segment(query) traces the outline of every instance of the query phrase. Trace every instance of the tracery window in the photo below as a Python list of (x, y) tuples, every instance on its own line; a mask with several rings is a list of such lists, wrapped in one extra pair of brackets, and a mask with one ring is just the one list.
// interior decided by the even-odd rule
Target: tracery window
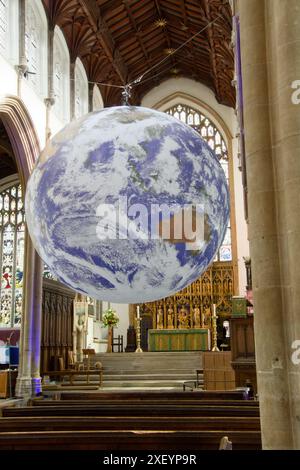
[[(230, 184), (229, 177), (229, 161), (227, 145), (222, 135), (213, 122), (206, 116), (199, 111), (185, 104), (176, 104), (164, 112), (171, 115), (194, 128), (208, 144), (216, 154), (224, 171), (228, 184)], [(214, 261), (232, 261), (231, 231), (230, 221), (222, 244)]]
[(28, 81), (39, 95), (45, 95), (48, 78), (47, 75), (47, 21), (41, 3), (35, 0), (31, 0), (26, 3), (25, 34), (25, 53), (28, 69), (26, 77)]
[[(16, 183), (0, 192), (0, 271), (1, 275), (0, 294), (0, 327), (15, 327), (20, 326), (21, 322), (23, 291), (24, 259), (25, 231), (25, 213), (22, 196), (22, 189), (20, 183)], [(55, 279), (47, 266), (44, 264), (44, 269), (43, 276), (49, 279)]]
[(82, 116), (88, 112), (88, 83), (87, 78), (84, 67), (81, 61), (77, 58), (75, 66), (75, 117), (78, 118)]
[(70, 88), (69, 81), (70, 62), (68, 49), (62, 32), (56, 25), (55, 29), (53, 53), (53, 76), (54, 98), (55, 99), (54, 106), (54, 113), (66, 124), (69, 120), (70, 107), (69, 102)]
[(11, 327), (20, 325), (21, 321), (23, 280), (24, 266), (24, 254), (25, 222), (21, 186), (20, 184), (16, 184), (4, 190), (0, 193), (0, 270), (1, 274), (0, 297), (0, 327)]
[(0, 48), (1, 54), (6, 55), (7, 40), (8, 24), (8, 0), (0, 0)]
[(99, 110), (103, 108), (104, 107), (103, 102), (103, 100), (99, 89), (97, 85), (95, 83), (93, 90), (93, 111)]
[(4, 56), (7, 60), (15, 65), (18, 59), (18, 0), (0, 0), (0, 54)]

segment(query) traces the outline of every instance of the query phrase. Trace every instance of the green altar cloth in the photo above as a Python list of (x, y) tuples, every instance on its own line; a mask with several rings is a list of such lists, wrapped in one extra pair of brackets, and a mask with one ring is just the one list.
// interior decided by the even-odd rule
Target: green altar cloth
[(148, 351), (194, 351), (201, 350), (203, 351), (210, 350), (210, 329), (200, 328), (198, 329), (154, 329), (148, 330)]

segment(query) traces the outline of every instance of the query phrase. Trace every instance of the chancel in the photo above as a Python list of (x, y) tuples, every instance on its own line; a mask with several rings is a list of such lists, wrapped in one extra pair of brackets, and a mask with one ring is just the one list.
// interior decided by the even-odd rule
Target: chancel
[(113, 451), (149, 450), (156, 452), (218, 450), (300, 449), (299, 412), (300, 371), (299, 366), (299, 231), (300, 136), (299, 79), (300, 10), (296, 1), (258, 0), (0, 0), (0, 450), (106, 450), (106, 464), (136, 465), (135, 457), (115, 457)]

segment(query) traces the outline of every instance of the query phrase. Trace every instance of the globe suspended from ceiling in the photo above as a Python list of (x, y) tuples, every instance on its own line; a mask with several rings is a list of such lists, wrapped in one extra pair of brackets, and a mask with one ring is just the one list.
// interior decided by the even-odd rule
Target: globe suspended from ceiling
[(119, 106), (91, 113), (71, 123), (51, 139), (40, 156), (27, 185), (25, 206), (28, 229), (36, 250), (55, 276), (62, 282), (77, 291), (97, 299), (120, 303), (139, 303), (156, 300), (173, 294), (187, 286), (199, 277), (213, 260), (224, 237), (229, 217), (229, 194), (224, 171), (212, 150), (191, 127), (164, 113), (141, 107)]

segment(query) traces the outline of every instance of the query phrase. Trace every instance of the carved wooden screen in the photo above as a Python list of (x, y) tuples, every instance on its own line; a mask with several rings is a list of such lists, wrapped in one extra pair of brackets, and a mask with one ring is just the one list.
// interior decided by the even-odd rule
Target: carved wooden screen
[[(141, 310), (144, 314), (153, 314), (153, 328), (177, 328), (182, 325), (182, 318), (185, 318), (185, 327), (211, 327), (211, 307), (214, 302), (217, 306), (217, 314), (228, 318), (231, 314), (231, 299), (234, 292), (234, 277), (232, 257), (231, 234), (231, 228), (229, 223), (225, 237), (213, 264), (200, 278), (185, 289), (170, 297), (154, 302), (143, 304)], [(194, 128), (215, 152), (219, 159), (230, 188), (229, 167), (229, 157), (226, 143), (221, 133), (210, 119), (199, 111), (184, 104), (177, 104), (165, 111)]]
[(180, 327), (180, 317), (183, 312), (186, 311), (186, 322), (185, 327), (189, 328), (198, 327), (211, 327), (211, 308), (212, 304), (217, 304), (217, 312), (220, 316), (225, 317), (231, 316), (231, 301), (233, 293), (233, 271), (231, 263), (222, 263), (216, 262), (196, 281), (186, 288), (172, 296), (153, 302), (146, 303), (141, 305), (141, 310), (144, 315), (151, 314), (153, 318), (153, 328), (176, 328)]
[(57, 362), (58, 357), (62, 357), (66, 369), (68, 362), (68, 351), (72, 351), (73, 345), (73, 338), (72, 334), (73, 328), (73, 301), (76, 293), (54, 280), (44, 278), (43, 285), (42, 312), (42, 327), (41, 350), (41, 373), (50, 370), (57, 370), (58, 365)]

